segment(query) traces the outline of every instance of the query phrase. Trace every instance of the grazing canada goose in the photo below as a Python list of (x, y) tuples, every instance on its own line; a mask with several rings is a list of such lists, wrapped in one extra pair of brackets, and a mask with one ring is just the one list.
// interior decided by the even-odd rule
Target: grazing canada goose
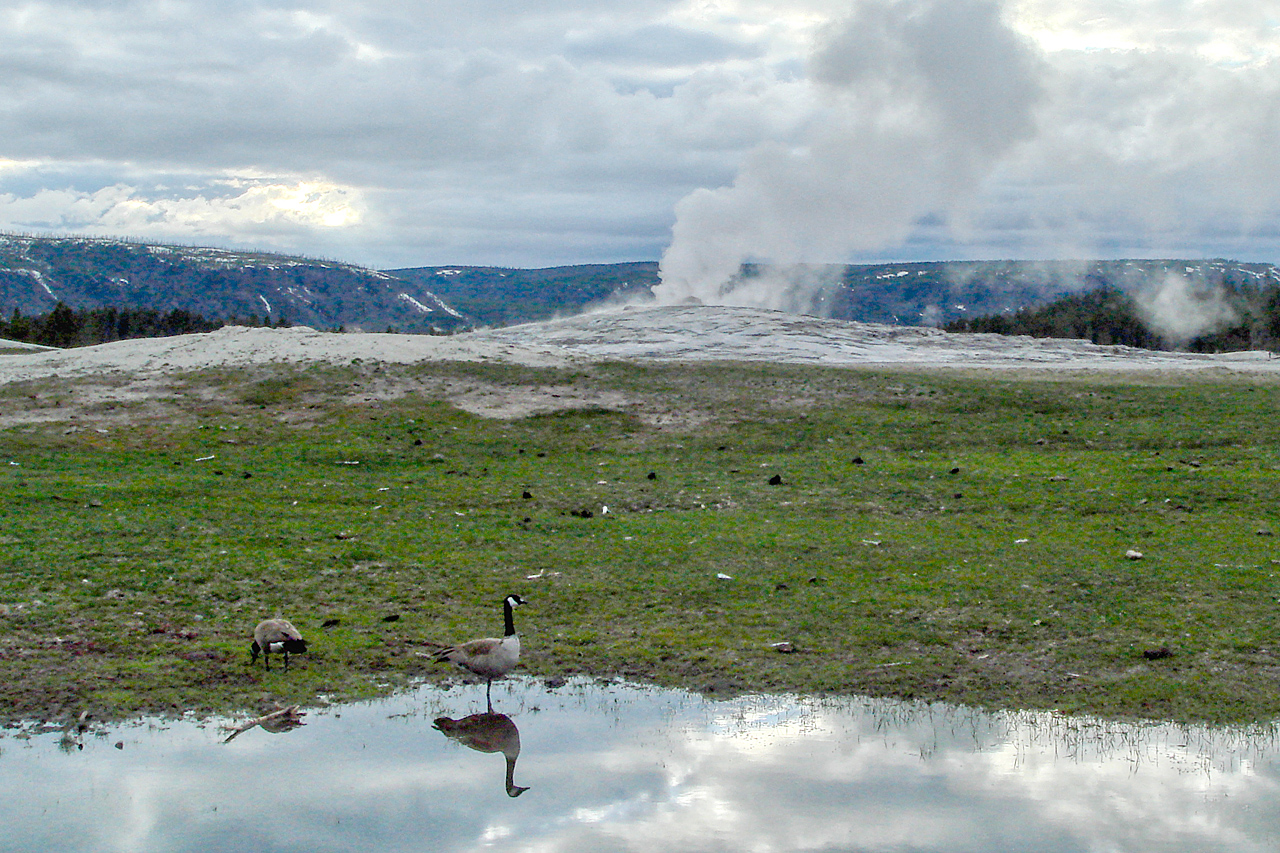
[(529, 788), (515, 785), (513, 779), (515, 764), (520, 752), (520, 741), (518, 729), (509, 716), (491, 711), (456, 720), (448, 717), (437, 718), (434, 722), (434, 727), (450, 738), (474, 750), (486, 753), (502, 752), (506, 760), (505, 788), (508, 796), (514, 798), (525, 792)]
[(251, 665), (255, 663), (259, 654), (263, 655), (265, 669), (269, 670), (269, 652), (283, 652), (285, 672), (288, 670), (289, 654), (306, 652), (307, 644), (297, 629), (286, 619), (275, 618), (261, 621), (254, 629), (254, 640), (251, 646)]
[(486, 697), (492, 710), (490, 695), (492, 679), (504, 676), (512, 670), (518, 662), (520, 651), (520, 641), (513, 624), (513, 607), (524, 604), (524, 600), (517, 594), (509, 594), (504, 600), (505, 631), (503, 638), (487, 638), (477, 639), (440, 650), (433, 655), (434, 661), (452, 663), (487, 680)]

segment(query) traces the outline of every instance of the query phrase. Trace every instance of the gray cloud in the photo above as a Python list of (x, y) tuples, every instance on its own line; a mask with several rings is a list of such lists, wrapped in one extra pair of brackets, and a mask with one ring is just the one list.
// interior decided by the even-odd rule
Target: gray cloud
[(1118, 250), (1139, 254), (1233, 254), (1273, 260), (1277, 244), (1262, 237), (1280, 206), (1280, 165), (1271, 154), (1280, 143), (1280, 67), (1230, 68), (1167, 52), (1110, 52), (1102, 57), (1077, 52), (1057, 57), (1036, 143), (1019, 150), (980, 202), (979, 230), (998, 227), (1001, 216), (1023, 222), (1041, 253), (1086, 252), (1112, 241)]
[[(530, 2), (229, 2), (215, 6), (139, 0), (99, 3), (52, 0), (0, 9), (0, 229), (111, 232), (127, 223), (149, 237), (290, 249), (375, 264), (598, 261), (657, 257), (672, 240), (669, 265), (690, 252), (815, 261), (839, 259), (1130, 253), (1206, 253), (1274, 260), (1280, 187), (1274, 153), (1280, 126), (1280, 29), (1261, 0), (1188, 4), (1031, 0), (935, 2), (924, 0), (728, 0), (712, 5), (672, 0)], [(702, 240), (700, 218), (735, 224), (737, 236)]]
[(613, 65), (685, 68), (724, 62), (731, 59), (758, 59), (762, 52), (759, 46), (734, 42), (714, 34), (663, 24), (651, 24), (630, 31), (618, 33), (606, 32), (593, 33), (590, 37), (568, 40), (566, 55), (569, 59), (590, 61)]

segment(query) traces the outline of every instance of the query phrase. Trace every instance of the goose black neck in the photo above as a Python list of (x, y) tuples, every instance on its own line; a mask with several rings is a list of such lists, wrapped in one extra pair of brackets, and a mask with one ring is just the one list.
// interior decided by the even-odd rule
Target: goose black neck
[(515, 797), (524, 791), (514, 783), (514, 771), (516, 760), (516, 756), (510, 755), (506, 755), (506, 762), (505, 786), (509, 797)]
[(513, 609), (510, 599), (504, 599), (505, 636), (512, 636), (516, 634), (513, 618)]

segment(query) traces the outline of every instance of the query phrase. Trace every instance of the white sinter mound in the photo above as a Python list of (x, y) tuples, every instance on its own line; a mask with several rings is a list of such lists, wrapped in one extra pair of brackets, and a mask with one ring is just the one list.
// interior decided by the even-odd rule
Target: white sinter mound
[(538, 323), (445, 336), (321, 332), (305, 327), (282, 329), (227, 327), (210, 333), (126, 341), (68, 350), (10, 351), (0, 357), (0, 384), (54, 376), (77, 376), (118, 373), (136, 377), (228, 366), (318, 362), (348, 364), (358, 359), (364, 362), (410, 363), (434, 360), (493, 360), (548, 367), (597, 360), (727, 360), (849, 365), (893, 365), (910, 367), (997, 368), (1072, 370), (1221, 370), (1254, 373), (1280, 372), (1280, 361), (1263, 352), (1206, 355), (1158, 352), (1071, 340), (947, 333), (933, 328), (856, 323), (757, 309), (705, 306), (621, 309)]

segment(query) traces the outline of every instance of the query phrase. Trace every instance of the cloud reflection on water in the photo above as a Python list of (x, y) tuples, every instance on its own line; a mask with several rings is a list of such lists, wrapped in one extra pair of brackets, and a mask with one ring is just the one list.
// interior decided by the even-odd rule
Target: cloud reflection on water
[(387, 700), (311, 711), (304, 727), (278, 735), (254, 728), (225, 746), (216, 726), (138, 724), (87, 740), (84, 752), (59, 752), (56, 734), (0, 740), (0, 850), (73, 849), (87, 851), (251, 850), (255, 852), (344, 850), (527, 851), (689, 850), (1136, 851), (1259, 851), (1280, 849), (1280, 748), (1273, 728), (1214, 730), (1166, 725), (1123, 725), (1038, 713), (986, 714), (966, 708), (847, 699), (756, 697), (714, 702), (680, 692), (581, 682), (552, 691), (529, 679), (496, 687), (494, 703), (517, 731), (520, 784), (531, 789), (516, 801), (502, 784), (504, 757), (462, 749), (431, 726), (438, 717), (465, 717), (474, 711), (475, 689), (422, 690)]

